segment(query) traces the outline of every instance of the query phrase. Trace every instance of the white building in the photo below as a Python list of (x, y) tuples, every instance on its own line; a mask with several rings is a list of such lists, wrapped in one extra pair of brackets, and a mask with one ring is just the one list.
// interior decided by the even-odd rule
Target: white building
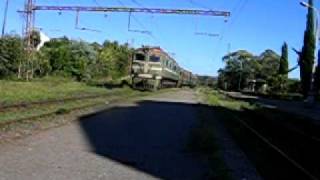
[(37, 47), (37, 51), (38, 50), (42, 47), (43, 47), (46, 42), (50, 41), (50, 38), (44, 33), (40, 31), (39, 30), (40, 38), (40, 43)]

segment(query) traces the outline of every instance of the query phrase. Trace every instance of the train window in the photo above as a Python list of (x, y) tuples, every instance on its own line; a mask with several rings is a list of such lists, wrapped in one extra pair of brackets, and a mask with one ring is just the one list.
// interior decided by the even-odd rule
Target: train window
[(150, 57), (149, 61), (154, 62), (160, 62), (160, 57), (156, 56), (150, 56)]
[(143, 54), (136, 54), (135, 56), (135, 60), (141, 61), (145, 61), (145, 55)]

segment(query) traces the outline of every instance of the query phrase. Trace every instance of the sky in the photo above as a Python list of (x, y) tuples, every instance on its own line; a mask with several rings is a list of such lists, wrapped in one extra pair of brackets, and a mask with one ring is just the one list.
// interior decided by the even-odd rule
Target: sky
[[(128, 21), (129, 17), (128, 13), (103, 13), (81, 12), (79, 16), (79, 27), (84, 27), (101, 31), (99, 32), (75, 30), (76, 13), (72, 12), (51, 12), (45, 11), (37, 12), (35, 26), (42, 29), (50, 38), (65, 36), (75, 39), (81, 39), (90, 42), (97, 42), (102, 43), (106, 40), (115, 40), (121, 43), (129, 42), (133, 47), (138, 47), (144, 45), (159, 46), (172, 55), (181, 66), (197, 74), (217, 76), (218, 69), (225, 67), (222, 58), (230, 49), (230, 52), (242, 49), (251, 52), (257, 56), (267, 49), (272, 49), (280, 54), (282, 43), (287, 42), (290, 48), (289, 53), (289, 63), (291, 68), (297, 64), (297, 55), (290, 49), (293, 47), (301, 50), (303, 43), (303, 34), (305, 29), (307, 9), (303, 7), (299, 4), (299, 0), (245, 0), (163, 0), (159, 1), (143, 0), (37, 0), (37, 5), (71, 5), (94, 6), (117, 6), (163, 8), (196, 9), (207, 9), (229, 11), (231, 12), (231, 17), (226, 19), (222, 17), (210, 17), (183, 15), (140, 14), (134, 13), (131, 17), (131, 24), (130, 29), (151, 31), (152, 35), (130, 32), (128, 30)], [(10, 0), (8, 17), (6, 31), (7, 33), (14, 32), (20, 34), (22, 33), (23, 18), (16, 12), (23, 9), (24, 0)], [(219, 37), (201, 36), (194, 34), (197, 32), (219, 34)], [(0, 21), (2, 24), (2, 16), (4, 12), (4, 0), (2, 0), (0, 6)], [(288, 75), (292, 78), (299, 78), (299, 70), (295, 70)], [(316, 0), (315, 6), (320, 8), (320, 1)]]

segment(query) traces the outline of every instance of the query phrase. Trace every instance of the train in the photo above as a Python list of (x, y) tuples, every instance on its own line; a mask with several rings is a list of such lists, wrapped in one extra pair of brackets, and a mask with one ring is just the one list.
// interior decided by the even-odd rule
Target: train
[(178, 64), (174, 58), (173, 58), (160, 47), (143, 46), (140, 48), (136, 49), (133, 55), (131, 66), (131, 76), (132, 84), (133, 88), (147, 89), (156, 90), (164, 88), (177, 87), (195, 87), (197, 83), (197, 76), (191, 72), (184, 69)]

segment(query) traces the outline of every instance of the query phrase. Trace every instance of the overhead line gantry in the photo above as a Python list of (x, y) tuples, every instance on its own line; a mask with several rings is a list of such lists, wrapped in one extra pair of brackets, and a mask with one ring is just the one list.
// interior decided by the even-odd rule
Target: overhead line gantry
[(98, 12), (117, 12), (138, 13), (143, 13), (164, 14), (192, 15), (209, 16), (215, 16), (228, 17), (232, 14), (231, 13), (226, 11), (204, 10), (186, 9), (175, 9), (153, 8), (142, 8), (120, 7), (101, 7), (79, 6), (46, 6), (36, 5), (32, 7), (33, 12), (34, 11), (72, 11), (77, 12), (81, 11)]
[[(18, 12), (25, 14), (25, 23), (24, 34), (27, 41), (26, 45), (28, 46), (26, 48), (30, 55), (32, 50), (31, 43), (31, 33), (34, 29), (35, 12), (38, 11), (60, 11), (58, 12), (66, 11), (79, 13), (80, 12), (100, 12), (109, 13), (107, 12), (114, 13), (140, 13), (163, 14), (174, 14), (178, 15), (211, 16), (223, 17), (227, 18), (230, 17), (231, 13), (227, 11), (208, 10), (186, 9), (178, 9), (156, 8), (146, 8), (142, 7), (138, 8), (128, 7), (111, 7), (89, 6), (56, 6), (40, 5), (36, 5), (35, 0), (25, 0), (25, 6), (24, 10)], [(80, 29), (85, 29), (84, 27)], [(30, 59), (30, 57), (27, 58)]]

